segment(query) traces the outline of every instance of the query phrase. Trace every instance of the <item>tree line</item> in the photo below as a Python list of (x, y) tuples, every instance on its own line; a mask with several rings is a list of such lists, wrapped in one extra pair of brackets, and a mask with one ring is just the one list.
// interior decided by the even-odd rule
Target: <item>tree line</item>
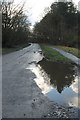
[(80, 41), (80, 13), (72, 2), (55, 2), (51, 5), (50, 9), (42, 19), (41, 21), (35, 24), (34, 28), (33, 33), (31, 33), (29, 27), (30, 23), (29, 23), (27, 15), (25, 15), (23, 9), (24, 11), (24, 4), (20, 6), (21, 5), (18, 5), (14, 7), (13, 2), (3, 2), (1, 3), (2, 9), (2, 46), (5, 47), (12, 47), (18, 45), (26, 44), (29, 42), (47, 43), (57, 45), (63, 45), (70, 46), (79, 47)]
[(44, 42), (52, 44), (71, 46), (78, 47), (78, 46), (80, 43), (80, 26), (79, 28), (80, 24), (80, 13), (77, 9), (72, 2), (56, 2), (52, 4), (49, 11), (38, 24), (37, 22), (34, 28), (34, 32), (33, 34), (35, 43), (36, 42)]
[(9, 2), (5, 1), (7, 2), (3, 2), (1, 3), (2, 9), (2, 46), (5, 47), (13, 47), (17, 45), (26, 44), (27, 44), (28, 40), (28, 37), (30, 33), (29, 28), (29, 22), (26, 15), (25, 15), (23, 10), (24, 6), (24, 4), (20, 6), (20, 5), (15, 6), (14, 7), (13, 2)]

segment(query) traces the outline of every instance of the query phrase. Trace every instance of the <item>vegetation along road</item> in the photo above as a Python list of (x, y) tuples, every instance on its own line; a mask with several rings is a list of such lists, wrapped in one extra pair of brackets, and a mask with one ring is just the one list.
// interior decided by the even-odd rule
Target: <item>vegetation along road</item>
[(51, 48), (57, 51), (61, 54), (69, 59), (78, 65), (80, 65), (80, 59), (79, 58), (75, 56), (70, 53), (64, 51), (59, 48), (53, 47)]

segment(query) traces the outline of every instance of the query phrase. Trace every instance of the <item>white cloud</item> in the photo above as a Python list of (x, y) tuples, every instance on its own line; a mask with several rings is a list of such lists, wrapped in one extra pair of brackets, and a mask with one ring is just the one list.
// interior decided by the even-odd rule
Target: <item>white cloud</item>
[[(55, 1), (59, 1), (57, 0), (15, 0), (13, 1), (17, 4), (21, 3), (25, 1), (26, 2), (25, 7), (25, 9), (28, 9), (28, 13), (29, 19), (32, 24), (33, 26), (34, 24), (34, 23), (40, 20), (43, 14), (45, 8), (50, 6), (52, 2), (53, 3)], [(74, 0), (72, 1), (78, 5), (78, 0)], [(68, 1), (69, 1), (70, 0), (68, 0)]]
[(45, 8), (45, 7), (49, 7), (54, 0), (32, 0), (34, 1), (30, 0), (28, 2), (27, 0), (26, 6), (27, 4), (30, 9), (29, 16), (29, 18), (30, 20), (33, 25), (36, 21), (39, 21)]

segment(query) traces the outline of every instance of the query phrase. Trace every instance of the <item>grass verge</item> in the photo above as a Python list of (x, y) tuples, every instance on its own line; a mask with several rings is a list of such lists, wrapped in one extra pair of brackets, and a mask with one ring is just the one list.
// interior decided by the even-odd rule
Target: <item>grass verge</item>
[(59, 48), (65, 51), (74, 55), (79, 58), (80, 58), (80, 50), (76, 48), (69, 47), (63, 46), (56, 46), (56, 48)]
[(16, 46), (12, 48), (2, 48), (2, 53), (3, 55), (6, 54), (17, 51), (21, 49), (29, 46), (31, 44), (27, 44), (27, 45)]
[(2, 53), (3, 55), (6, 54), (19, 50), (16, 48), (2, 48)]
[(48, 46), (46, 45), (40, 45), (42, 50), (45, 57), (46, 58), (49, 60), (53, 61), (54, 62), (68, 62), (69, 63), (70, 62), (71, 64), (71, 60), (70, 60), (62, 55), (58, 52), (55, 50), (54, 50)]

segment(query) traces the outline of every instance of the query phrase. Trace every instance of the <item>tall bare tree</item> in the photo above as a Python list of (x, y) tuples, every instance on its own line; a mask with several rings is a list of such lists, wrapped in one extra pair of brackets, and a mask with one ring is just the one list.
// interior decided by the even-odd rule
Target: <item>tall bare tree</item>
[(27, 43), (27, 41), (29, 33), (29, 23), (27, 17), (24, 13), (23, 11), (24, 7), (24, 3), (21, 7), (21, 5), (18, 5), (15, 7), (14, 8), (13, 1), (8, 2), (4, 1), (2, 3), (2, 28), (3, 38), (2, 36), (3, 40), (3, 46), (12, 47), (14, 45), (22, 44)]

